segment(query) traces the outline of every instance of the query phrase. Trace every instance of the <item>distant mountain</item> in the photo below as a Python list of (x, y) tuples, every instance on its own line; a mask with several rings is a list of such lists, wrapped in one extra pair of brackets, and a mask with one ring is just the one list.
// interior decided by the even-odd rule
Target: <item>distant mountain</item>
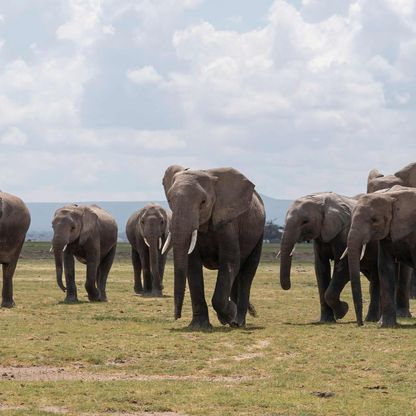
[[(48, 203), (49, 202), (41, 203), (27, 203), (29, 209), (31, 214), (31, 225), (27, 237), (29, 239), (35, 240), (50, 241), (52, 236), (51, 221), (55, 210), (67, 204), (62, 202)], [(122, 201), (118, 202), (106, 201), (98, 202), (82, 202), (82, 204), (90, 204), (94, 203), (100, 206), (112, 214), (118, 223), (119, 231), (119, 235), (121, 239), (125, 238), (124, 228), (127, 221), (131, 214), (135, 211), (142, 208), (149, 203), (148, 201), (128, 202)], [(283, 225), (286, 212), (288, 207), (292, 201), (288, 200), (279, 200), (262, 195), (266, 211), (266, 216), (268, 221), (272, 220), (279, 225)], [(168, 209), (167, 201), (151, 201), (161, 205)]]

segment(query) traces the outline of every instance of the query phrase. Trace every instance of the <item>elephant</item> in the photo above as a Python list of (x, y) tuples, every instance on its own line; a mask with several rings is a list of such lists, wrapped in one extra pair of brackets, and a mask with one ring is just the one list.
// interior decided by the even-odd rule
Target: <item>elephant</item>
[[(90, 301), (107, 301), (106, 290), (106, 281), (115, 256), (118, 230), (116, 222), (108, 212), (96, 205), (80, 205), (75, 204), (62, 207), (55, 212), (52, 222), (54, 232), (51, 251), (54, 251), (57, 284), (66, 294), (65, 303), (72, 303), (78, 302), (75, 276), (74, 257), (86, 266), (86, 280), (85, 287)], [(62, 281), (63, 263), (65, 273), (66, 289)]]
[(416, 187), (416, 163), (411, 163), (392, 175), (385, 176), (376, 169), (371, 170), (369, 173), (367, 183), (367, 193), (372, 193), (379, 190), (392, 188), (395, 185), (399, 185), (407, 187)]
[[(158, 296), (162, 296), (163, 284), (163, 277), (167, 254), (166, 251), (162, 256), (161, 251), (168, 234), (171, 215), (164, 208), (157, 204), (148, 204), (143, 208), (133, 213), (126, 223), (126, 234), (131, 246), (132, 261), (134, 272), (134, 289), (135, 293), (140, 294)], [(143, 267), (143, 286), (141, 279), (141, 273)]]
[[(409, 187), (416, 187), (416, 163), (411, 163), (392, 175), (385, 176), (376, 169), (371, 170), (369, 173), (367, 183), (367, 192), (370, 193), (381, 190), (390, 188), (395, 185), (399, 185)], [(416, 298), (416, 271), (409, 268), (407, 266), (401, 265), (398, 271), (398, 278), (402, 281), (401, 285), (404, 289), (402, 293), (400, 291), (397, 295), (397, 300), (401, 306), (404, 315), (411, 316), (409, 309), (409, 297), (408, 293), (410, 292), (410, 297), (414, 299)]]
[(5, 192), (0, 192), (0, 260), (3, 270), (3, 277), (2, 300), (1, 307), (8, 308), (12, 308), (15, 304), (13, 298), (13, 277), (21, 251), (31, 220), (30, 214), (28, 209), (24, 202), (18, 197)]
[[(290, 278), (291, 265), (295, 244), (302, 241), (313, 240), (315, 263), (315, 273), (317, 281), (320, 303), (320, 323), (331, 323), (344, 317), (348, 310), (348, 304), (340, 299), (340, 295), (349, 278), (348, 262), (346, 258), (342, 256), (347, 246), (347, 238), (351, 220), (351, 212), (356, 203), (356, 199), (344, 196), (331, 192), (322, 192), (301, 197), (294, 201), (287, 211), (284, 231), (281, 243), (280, 281), (282, 289), (289, 290), (291, 285)], [(380, 317), (380, 306), (379, 281), (377, 267), (377, 243), (370, 243), (366, 254), (360, 263), (360, 269), (370, 282), (370, 303), (366, 321), (378, 321)], [(334, 264), (331, 279), (331, 269), (330, 260), (334, 260)]]
[(380, 322), (382, 327), (392, 327), (396, 325), (396, 309), (394, 299), (396, 288), (396, 263), (399, 262), (413, 269), (416, 265), (416, 189), (399, 186), (395, 186), (391, 189), (361, 196), (352, 212), (351, 227), (347, 238), (348, 259), (353, 297), (358, 325), (362, 325), (362, 308), (361, 289), (359, 275), (359, 263), (360, 253), (366, 250), (367, 244), (374, 240), (378, 242), (379, 249), (378, 262), (378, 267), (380, 282), (381, 310), (382, 315)]
[(163, 180), (164, 189), (172, 214), (171, 227), (167, 242), (172, 241), (174, 258), (174, 317), (178, 320), (181, 316), (187, 276), (192, 303), (192, 318), (189, 328), (199, 330), (211, 329), (204, 291), (203, 266), (212, 270), (218, 270), (215, 288), (212, 300), (213, 307), (221, 324), (236, 327), (245, 326), (247, 311), (254, 316), (255, 312), (249, 301), (251, 285), (257, 269), (261, 254), (265, 221), (265, 210), (261, 198), (254, 189), (255, 185), (236, 169), (230, 168), (219, 168), (204, 170), (190, 170), (178, 165), (172, 165), (166, 169)]

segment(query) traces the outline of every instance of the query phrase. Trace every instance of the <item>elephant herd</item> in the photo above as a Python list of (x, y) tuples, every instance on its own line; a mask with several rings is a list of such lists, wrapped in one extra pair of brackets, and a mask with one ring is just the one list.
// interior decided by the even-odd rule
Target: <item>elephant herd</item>
[[(260, 259), (265, 221), (265, 212), (262, 200), (254, 189), (254, 184), (232, 167), (206, 170), (190, 170), (177, 165), (167, 167), (163, 180), (163, 187), (172, 212), (169, 213), (157, 204), (150, 204), (131, 215), (126, 224), (126, 234), (131, 246), (131, 253), (134, 272), (134, 291), (139, 294), (162, 297), (164, 271), (167, 253), (173, 246), (174, 260), (174, 317), (180, 319), (187, 278), (192, 302), (192, 320), (189, 327), (196, 329), (207, 329), (211, 328), (204, 291), (203, 266), (218, 271), (212, 304), (220, 323), (232, 326), (244, 326), (247, 312), (255, 314), (254, 308), (249, 302), (251, 285)], [(113, 217), (97, 205), (81, 205), (71, 204), (58, 209), (52, 218), (53, 237), (51, 250), (54, 254), (57, 284), (66, 294), (65, 302), (78, 302), (75, 280), (75, 258), (86, 266), (86, 278), (85, 287), (90, 301), (107, 301), (106, 282), (115, 256), (118, 228)], [(30, 222), (30, 213), (20, 198), (0, 191), (0, 262), (3, 266), (2, 308), (14, 306), (12, 279)]]
[[(282, 289), (290, 289), (290, 271), (295, 242), (313, 240), (315, 259), (315, 270), (318, 286), (321, 310), (320, 322), (331, 322), (344, 317), (348, 310), (348, 304), (340, 300), (341, 291), (350, 279), (357, 322), (357, 325), (363, 325), (362, 297), (360, 279), (360, 271), (366, 276), (370, 283), (370, 301), (366, 321), (380, 321), (381, 327), (392, 327), (397, 325), (396, 316), (410, 317), (409, 298), (412, 269), (416, 267), (416, 163), (412, 163), (393, 175), (384, 176), (376, 170), (370, 171), (367, 184), (367, 194), (362, 194), (352, 197), (347, 197), (332, 193), (318, 193), (298, 198), (288, 209), (281, 247), (280, 277)], [(330, 260), (334, 261), (332, 274)]]
[[(162, 182), (171, 213), (156, 204), (150, 204), (131, 215), (126, 224), (126, 234), (131, 246), (131, 256), (134, 273), (134, 291), (139, 295), (162, 296), (164, 271), (167, 253), (173, 247), (174, 271), (174, 317), (180, 319), (187, 279), (192, 303), (192, 320), (189, 326), (194, 329), (211, 329), (204, 289), (203, 267), (218, 271), (212, 302), (220, 324), (240, 327), (245, 325), (247, 312), (254, 315), (255, 311), (250, 301), (250, 290), (261, 256), (265, 219), (264, 205), (252, 182), (234, 168), (192, 170), (173, 164), (166, 169)], [(288, 210), (281, 244), (280, 279), (282, 288), (286, 290), (291, 287), (290, 272), (295, 243), (313, 240), (316, 274), (321, 310), (320, 322), (333, 322), (344, 317), (348, 310), (348, 304), (340, 299), (341, 292), (350, 279), (358, 326), (363, 324), (360, 272), (370, 281), (370, 301), (366, 321), (380, 321), (382, 327), (396, 326), (396, 316), (410, 316), (409, 303), (410, 276), (416, 265), (416, 162), (392, 175), (383, 176), (376, 170), (371, 171), (368, 178), (367, 194), (348, 197), (329, 192), (308, 195), (295, 200)], [(113, 216), (96, 205), (73, 205), (63, 206), (55, 212), (52, 223), (54, 233), (51, 250), (54, 254), (57, 284), (66, 294), (65, 302), (77, 302), (74, 258), (86, 265), (86, 290), (90, 301), (107, 301), (106, 282), (115, 256), (118, 228)], [(12, 279), (30, 221), (30, 213), (21, 199), (0, 191), (0, 262), (3, 266), (2, 308), (14, 306)], [(331, 273), (331, 259), (334, 263)]]

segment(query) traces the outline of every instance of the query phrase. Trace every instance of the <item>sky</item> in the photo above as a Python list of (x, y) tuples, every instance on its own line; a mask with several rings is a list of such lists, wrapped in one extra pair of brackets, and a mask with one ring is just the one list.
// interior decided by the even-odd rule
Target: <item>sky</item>
[(237, 168), (253, 181), (260, 192), (274, 198), (293, 199), (312, 192), (329, 191), (352, 195), (365, 191), (368, 171), (375, 167), (387, 175), (416, 160), (416, 0), (43, 0), (0, 1), (0, 189), (20, 196), (26, 201), (158, 200), (165, 199), (161, 183), (165, 168), (173, 163), (196, 169), (229, 166)]

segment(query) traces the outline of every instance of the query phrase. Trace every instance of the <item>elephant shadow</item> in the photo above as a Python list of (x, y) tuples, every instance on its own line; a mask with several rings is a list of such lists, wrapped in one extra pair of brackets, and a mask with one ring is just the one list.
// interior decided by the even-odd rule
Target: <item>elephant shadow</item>
[(235, 328), (227, 326), (215, 327), (210, 328), (212, 329), (202, 330), (196, 330), (188, 327), (180, 328), (171, 328), (168, 330), (172, 333), (191, 333), (195, 332), (214, 333), (229, 333), (235, 331), (239, 331), (246, 334), (250, 334), (256, 331), (263, 330), (266, 328), (263, 326), (256, 326), (248, 326), (240, 328)]

